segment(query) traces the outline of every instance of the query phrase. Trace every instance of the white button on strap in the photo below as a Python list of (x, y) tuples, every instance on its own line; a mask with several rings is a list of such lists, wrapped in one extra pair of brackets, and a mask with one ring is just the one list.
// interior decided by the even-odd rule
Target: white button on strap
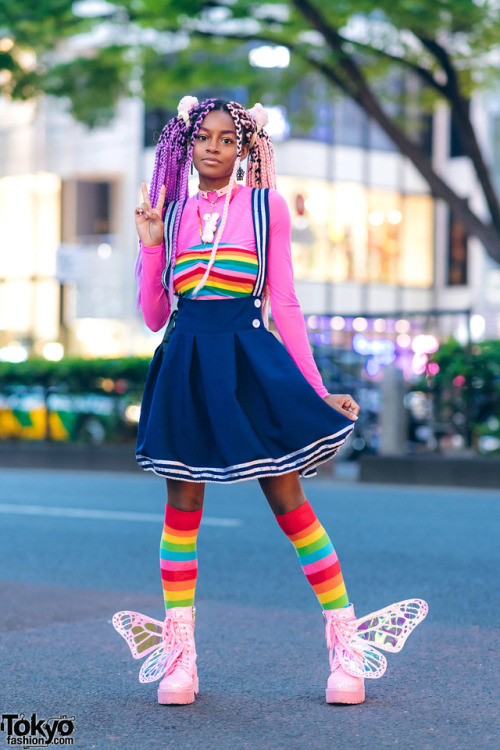
[(254, 304), (256, 308), (260, 308), (261, 306), (261, 300), (257, 298), (254, 300)]
[(253, 327), (256, 328), (260, 327), (261, 324), (259, 320), (258, 319), (254, 319), (252, 322)]

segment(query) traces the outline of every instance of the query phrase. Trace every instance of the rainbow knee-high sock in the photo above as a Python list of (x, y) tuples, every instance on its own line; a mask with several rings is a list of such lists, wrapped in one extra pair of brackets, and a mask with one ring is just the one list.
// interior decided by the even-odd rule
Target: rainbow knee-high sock
[(286, 514), (276, 516), (277, 522), (294, 546), (307, 579), (311, 585), (323, 609), (334, 609), (347, 606), (349, 602), (338, 558), (328, 535), (317, 518), (307, 500), (303, 505)]
[(196, 544), (197, 537), (202, 515), (202, 510), (191, 512), (181, 511), (167, 505), (165, 513), (165, 522), (162, 535), (160, 549), (160, 565), (165, 604), (166, 609), (176, 607), (193, 606), (194, 600), (198, 566)]

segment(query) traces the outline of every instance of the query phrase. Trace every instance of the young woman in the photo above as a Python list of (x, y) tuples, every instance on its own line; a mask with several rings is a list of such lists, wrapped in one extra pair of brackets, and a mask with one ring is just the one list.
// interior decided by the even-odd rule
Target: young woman
[[(296, 549), (303, 570), (323, 608), (331, 668), (326, 694), (327, 702), (360, 703), (364, 700), (364, 677), (380, 677), (385, 669), (385, 658), (369, 644), (370, 640), (391, 651), (401, 647), (411, 629), (426, 615), (425, 602), (408, 600), (356, 621), (333, 545), (302, 491), (300, 476), (313, 475), (316, 466), (334, 455), (352, 431), (359, 409), (351, 395), (328, 394), (313, 360), (301, 312), (294, 290), (290, 248), (290, 216), (284, 199), (276, 192), (273, 150), (264, 126), (268, 117), (260, 104), (249, 111), (235, 102), (185, 97), (159, 138), (150, 194), (142, 184), (143, 203), (135, 212), (141, 247), (137, 269), (140, 282), (140, 304), (147, 326), (157, 332), (169, 319), (174, 293), (179, 305), (169, 324), (170, 340), (157, 349), (149, 370), (143, 398), (136, 455), (140, 466), (167, 479), (167, 504), (159, 557), (167, 619), (162, 623), (131, 612), (116, 613), (113, 622), (137, 658), (150, 654), (140, 673), (141, 682), (162, 678), (157, 695), (161, 704), (193, 703), (198, 687), (194, 633), (194, 600), (197, 572), (196, 539), (202, 515), (205, 482), (226, 483), (257, 478), (279, 525)], [(200, 176), (198, 194), (188, 198), (188, 178), (192, 163)], [(268, 301), (284, 347), (267, 329)], [(243, 176), (240, 163), (248, 156), (246, 186), (237, 183)]]

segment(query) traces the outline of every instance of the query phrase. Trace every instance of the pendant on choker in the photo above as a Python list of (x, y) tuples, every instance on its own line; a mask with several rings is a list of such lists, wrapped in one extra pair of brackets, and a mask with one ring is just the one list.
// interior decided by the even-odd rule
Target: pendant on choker
[(209, 243), (213, 242), (217, 226), (218, 219), (220, 218), (220, 214), (216, 213), (211, 214), (207, 213), (202, 216), (205, 224), (201, 238), (203, 243)]
[(210, 201), (209, 197), (208, 199), (209, 194), (215, 193), (217, 197), (217, 201), (221, 197), (225, 195), (229, 192), (230, 184), (218, 189), (205, 191), (198, 187), (198, 191), (200, 196)]

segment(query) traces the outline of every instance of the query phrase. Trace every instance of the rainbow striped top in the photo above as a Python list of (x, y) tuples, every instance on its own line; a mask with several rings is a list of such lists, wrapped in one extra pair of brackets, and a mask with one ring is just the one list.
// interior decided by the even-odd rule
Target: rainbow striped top
[[(256, 281), (258, 270), (258, 261), (256, 251), (232, 244), (221, 242), (218, 247), (216, 257), (205, 285), (197, 294), (197, 298), (214, 299), (222, 297), (231, 298), (237, 298), (251, 295)], [(213, 244), (194, 245), (178, 256), (174, 269), (174, 289), (176, 294), (185, 297), (191, 297), (193, 291), (201, 279), (208, 265)]]

